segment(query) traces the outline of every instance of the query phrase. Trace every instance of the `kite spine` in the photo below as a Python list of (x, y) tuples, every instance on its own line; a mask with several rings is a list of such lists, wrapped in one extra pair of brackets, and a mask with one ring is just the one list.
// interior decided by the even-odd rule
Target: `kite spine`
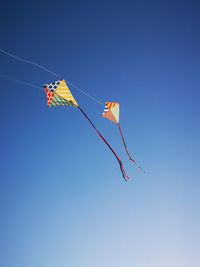
[(108, 147), (114, 155), (116, 158), (119, 164), (121, 172), (125, 181), (128, 181), (129, 177), (126, 174), (124, 169), (123, 164), (121, 160), (116, 153), (109, 143), (107, 141), (101, 134), (97, 129), (93, 123), (87, 115), (80, 106), (77, 106), (81, 112), (89, 122), (96, 132), (99, 137)]

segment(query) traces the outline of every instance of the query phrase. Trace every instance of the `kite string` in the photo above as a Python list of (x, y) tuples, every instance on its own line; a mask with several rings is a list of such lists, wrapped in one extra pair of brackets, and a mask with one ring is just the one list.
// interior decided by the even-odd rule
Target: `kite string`
[(27, 85), (31, 87), (43, 90), (41, 87), (37, 86), (27, 82), (20, 80), (14, 78), (6, 75), (0, 74), (1, 77), (8, 79), (12, 81), (14, 81), (22, 84)]
[(37, 63), (21, 58), (14, 55), (0, 48), (0, 52), (2, 52), (2, 53), (7, 55), (14, 59), (25, 63), (34, 65), (41, 69), (46, 71), (58, 78), (61, 76), (52, 71), (44, 67)]
[[(61, 78), (61, 76), (50, 70), (37, 63), (21, 58), (10, 53), (0, 48), (0, 52), (11, 57), (12, 58), (21, 62), (29, 64), (34, 65), (39, 68), (53, 75), (57, 78)], [(90, 95), (78, 87), (76, 86), (72, 83), (68, 81), (67, 81), (68, 83), (80, 92), (86, 96), (99, 104), (104, 105), (102, 102)], [(21, 81), (20, 82), (28, 85), (28, 83)], [(10, 78), (6, 77), (11, 80), (15, 80), (14, 78)], [(33, 85), (30, 86), (34, 87)], [(1, 76), (3, 76), (2, 74)]]
[(67, 83), (71, 85), (71, 86), (79, 91), (86, 96), (99, 104), (104, 106), (104, 103), (95, 98), (84, 91), (75, 85), (73, 84), (68, 80), (67, 79)]

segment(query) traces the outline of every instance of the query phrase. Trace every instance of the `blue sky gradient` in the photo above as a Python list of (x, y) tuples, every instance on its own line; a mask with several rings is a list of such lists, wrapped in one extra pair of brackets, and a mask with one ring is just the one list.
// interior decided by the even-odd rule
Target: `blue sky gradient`
[(46, 98), (41, 85), (56, 80), (52, 75), (33, 66), (18, 62), (0, 53), (0, 73), (41, 87), (41, 91), (0, 77), (1, 83), (1, 103), (0, 107), (1, 133), (0, 143), (1, 155), (0, 201), (1, 205), (0, 236), (0, 266), (7, 267), (134, 267), (195, 267), (199, 266), (200, 226), (200, 179), (199, 161), (200, 157), (200, 107), (199, 103), (200, 65), (200, 3), (195, 1), (62, 1), (41, 2), (7, 1), (2, 4), (0, 20), (1, 43), (0, 48), (18, 56), (38, 63), (62, 76), (102, 102), (109, 101), (119, 101), (121, 105), (120, 121), (126, 137), (126, 141), (130, 151), (147, 172), (142, 176), (128, 160), (115, 125), (100, 117), (104, 108), (71, 87), (72, 92), (77, 101), (89, 115), (97, 127), (118, 152), (128, 173), (133, 179), (129, 183), (124, 182), (115, 158), (101, 141), (79, 111), (72, 108), (59, 107), (49, 109), (46, 105)]

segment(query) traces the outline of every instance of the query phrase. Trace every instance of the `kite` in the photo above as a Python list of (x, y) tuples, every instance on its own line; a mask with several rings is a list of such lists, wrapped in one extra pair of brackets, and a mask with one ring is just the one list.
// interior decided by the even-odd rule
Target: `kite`
[(123, 177), (126, 182), (129, 178), (126, 174), (121, 160), (116, 153), (109, 143), (107, 141), (97, 129), (91, 120), (85, 112), (76, 101), (69, 89), (64, 79), (61, 80), (58, 80), (52, 83), (48, 84), (46, 84), (43, 86), (45, 90), (47, 98), (47, 104), (49, 107), (62, 106), (69, 106), (74, 107), (79, 109), (80, 111), (88, 121), (93, 128), (96, 132), (99, 137), (108, 147), (114, 155), (118, 162)]
[[(14, 59), (23, 63), (32, 65), (45, 71), (56, 77), (58, 80), (49, 84), (46, 84), (43, 86), (45, 90), (47, 98), (47, 104), (49, 107), (60, 106), (69, 106), (77, 108), (87, 120), (96, 132), (100, 139), (106, 144), (117, 160), (120, 167), (121, 172), (126, 182), (130, 178), (126, 174), (121, 160), (118, 156), (115, 151), (107, 141), (98, 130), (91, 120), (85, 112), (76, 101), (69, 89), (64, 79), (60, 79), (60, 75), (59, 75), (43, 66), (35, 62), (19, 57), (4, 50), (0, 48), (0, 53), (4, 54)], [(106, 102), (103, 117), (108, 119), (117, 124), (123, 143), (124, 147), (129, 158), (144, 174), (144, 172), (141, 167), (137, 165), (136, 161), (132, 158), (128, 151), (122, 131), (122, 129), (119, 123), (119, 103), (115, 102)], [(22, 84), (41, 89), (41, 87), (32, 84), (24, 81), (20, 80), (1, 74), (0, 76)], [(74, 85), (68, 81), (68, 85), (69, 84), (88, 97), (93, 100), (100, 104), (104, 105), (104, 104), (78, 87)]]
[(120, 107), (119, 103), (115, 102), (106, 102), (105, 105), (104, 111), (101, 116), (111, 121), (116, 124), (117, 124), (122, 140), (125, 150), (131, 162), (132, 162), (137, 165), (137, 168), (141, 171), (143, 172), (142, 168), (139, 166), (137, 164), (136, 160), (132, 158), (128, 150), (125, 140), (122, 130), (122, 129), (119, 122), (119, 117)]

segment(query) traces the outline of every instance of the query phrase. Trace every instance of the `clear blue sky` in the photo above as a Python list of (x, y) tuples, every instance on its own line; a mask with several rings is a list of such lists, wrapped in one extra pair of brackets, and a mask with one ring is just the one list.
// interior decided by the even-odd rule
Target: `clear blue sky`
[[(200, 169), (200, 122), (199, 88), (200, 80), (200, 5), (199, 1), (139, 1), (132, 1), (33, 1), (4, 1), (1, 6), (0, 27), (1, 38), (0, 47), (18, 56), (38, 63), (52, 70), (81, 88), (101, 101), (119, 101), (121, 105), (121, 122), (129, 149), (146, 171), (146, 175), (141, 175), (128, 160), (123, 148), (115, 125), (100, 117), (103, 107), (92, 101), (74, 89), (71, 89), (78, 103), (85, 109), (97, 126), (121, 156), (128, 174), (134, 178), (129, 183), (124, 182), (115, 158), (97, 136), (78, 110), (71, 108), (47, 108), (45, 95), (42, 90), (19, 84), (1, 77), (0, 134), (1, 159), (0, 192), (1, 213), (0, 226), (0, 266), (5, 267), (167, 267), (197, 267), (200, 263), (200, 208)], [(55, 81), (53, 76), (33, 66), (18, 62), (0, 53), (0, 73), (40, 86), (45, 83)]]

